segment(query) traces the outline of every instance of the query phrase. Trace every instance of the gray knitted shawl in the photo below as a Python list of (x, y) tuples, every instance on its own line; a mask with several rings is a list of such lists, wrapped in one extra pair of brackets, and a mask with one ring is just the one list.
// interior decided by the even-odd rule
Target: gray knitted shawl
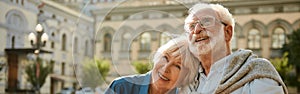
[(224, 70), (223, 78), (220, 83), (220, 84), (216, 90), (216, 94), (227, 94), (236, 90), (243, 86), (247, 83), (253, 81), (254, 79), (267, 78), (271, 79), (277, 82), (283, 87), (285, 94), (289, 94), (286, 87), (280, 76), (276, 70), (273, 66), (268, 60), (261, 58), (257, 58), (257, 56), (251, 53), (253, 52), (249, 50), (239, 50), (229, 56), (226, 62), (230, 62), (225, 71)]

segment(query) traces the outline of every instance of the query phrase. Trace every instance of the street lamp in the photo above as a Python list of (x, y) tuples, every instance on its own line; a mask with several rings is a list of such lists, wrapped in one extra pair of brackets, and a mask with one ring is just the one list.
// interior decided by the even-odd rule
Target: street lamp
[(36, 49), (35, 52), (37, 55), (39, 52), (40, 48), (45, 46), (46, 44), (47, 39), (48, 41), (48, 36), (45, 32), (44, 34), (43, 28), (41, 24), (37, 24), (37, 26), (35, 28), (36, 32), (37, 30), (37, 35), (36, 35), (32, 32), (30, 33), (28, 37), (30, 41), (32, 46)]
[(39, 54), (42, 46), (43, 48), (46, 44), (47, 39), (48, 41), (48, 36), (45, 32), (44, 34), (43, 28), (41, 24), (37, 24), (36, 28), (35, 29), (35, 30), (37, 34), (36, 36), (33, 32), (30, 33), (28, 37), (32, 46), (34, 47), (34, 53), (36, 56), (36, 73), (37, 87), (36, 87), (38, 91), (39, 94), (40, 85), (39, 81), (40, 71), (40, 65), (38, 59)]

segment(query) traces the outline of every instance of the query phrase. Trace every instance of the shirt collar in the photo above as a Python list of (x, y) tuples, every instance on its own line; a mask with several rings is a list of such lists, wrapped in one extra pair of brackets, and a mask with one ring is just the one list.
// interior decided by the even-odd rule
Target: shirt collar
[(226, 63), (227, 63), (228, 56), (225, 57), (219, 60), (212, 65), (211, 70), (219, 72), (222, 72)]
[[(221, 59), (216, 62), (214, 62), (214, 63), (211, 67), (210, 71), (215, 71), (222, 72), (225, 65), (226, 65), (226, 61), (227, 62), (230, 55), (227, 56)], [(203, 73), (204, 71), (201, 64), (200, 62), (199, 73)]]

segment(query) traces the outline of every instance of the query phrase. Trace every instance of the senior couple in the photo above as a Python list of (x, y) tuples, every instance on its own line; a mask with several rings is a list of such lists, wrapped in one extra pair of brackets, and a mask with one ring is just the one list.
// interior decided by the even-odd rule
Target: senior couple
[(263, 58), (259, 58), (249, 50), (239, 50), (235, 52), (231, 51), (230, 43), (233, 36), (235, 23), (231, 13), (224, 6), (217, 4), (198, 3), (189, 9), (189, 14), (185, 20), (185, 24), (184, 27), (187, 34), (173, 39), (159, 48), (155, 54), (153, 59), (154, 65), (152, 71), (141, 75), (135, 75), (117, 78), (113, 81), (105, 92), (105, 94), (179, 94), (192, 94), (190, 93), (199, 94), (229, 94), (287, 94), (288, 92), (286, 87), (278, 73), (269, 61)]

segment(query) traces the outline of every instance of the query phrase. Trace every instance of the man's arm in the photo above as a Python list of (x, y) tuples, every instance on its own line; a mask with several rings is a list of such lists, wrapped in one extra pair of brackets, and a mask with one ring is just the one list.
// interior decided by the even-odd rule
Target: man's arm
[(280, 84), (275, 81), (271, 79), (267, 78), (262, 78), (260, 79), (256, 79), (246, 84), (242, 87), (233, 92), (232, 94), (284, 94), (284, 92), (283, 87), (279, 85)]

